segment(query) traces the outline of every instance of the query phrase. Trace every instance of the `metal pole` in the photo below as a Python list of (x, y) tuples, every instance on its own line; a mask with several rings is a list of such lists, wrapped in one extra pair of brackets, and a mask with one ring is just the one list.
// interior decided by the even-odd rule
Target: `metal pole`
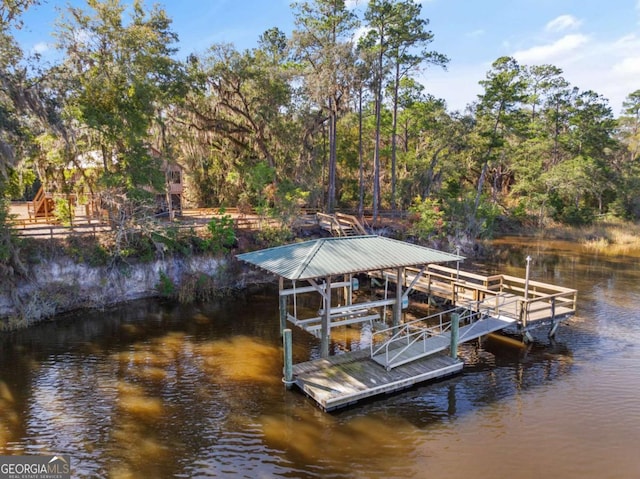
[(284, 366), (283, 371), (284, 373), (283, 382), (288, 390), (294, 383), (293, 379), (292, 364), (292, 330), (287, 328), (283, 332), (283, 342), (284, 362)]
[(524, 296), (525, 302), (528, 298), (529, 279), (530, 273), (530, 263), (532, 259), (529, 255), (526, 258), (526, 270), (525, 279)]
[(396, 288), (396, 294), (395, 303), (393, 309), (393, 326), (399, 326), (401, 322), (402, 314), (402, 304), (403, 284), (404, 268), (399, 267), (396, 272), (397, 277)]
[(326, 359), (329, 355), (329, 345), (331, 305), (331, 276), (327, 276), (325, 284), (325, 306), (321, 321), (321, 357)]

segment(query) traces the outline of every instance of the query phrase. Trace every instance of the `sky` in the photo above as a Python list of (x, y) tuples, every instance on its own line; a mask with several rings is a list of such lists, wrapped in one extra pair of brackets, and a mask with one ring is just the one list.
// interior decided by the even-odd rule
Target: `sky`
[[(429, 49), (446, 55), (450, 60), (446, 70), (434, 67), (419, 72), (419, 79), (425, 86), (425, 92), (445, 100), (450, 111), (462, 110), (477, 98), (482, 89), (478, 82), (484, 79), (493, 62), (501, 56), (512, 56), (522, 65), (550, 64), (562, 69), (564, 78), (582, 91), (592, 90), (608, 99), (614, 115), (620, 114), (625, 97), (640, 88), (640, 0), (489, 0), (415, 0), (422, 4), (422, 13), (435, 37)], [(203, 53), (214, 43), (232, 43), (239, 49), (254, 48), (261, 33), (275, 25), (288, 34), (295, 28), (291, 0), (147, 0), (148, 5), (155, 3), (162, 5), (173, 22), (172, 29), (179, 37), (180, 54)], [(58, 10), (68, 4), (83, 5), (83, 0), (58, 1), (44, 0), (40, 6), (32, 7), (23, 18), (25, 26), (15, 35), (26, 53), (39, 52), (45, 59), (53, 57), (53, 32)], [(368, 0), (347, 0), (347, 4), (361, 14)]]

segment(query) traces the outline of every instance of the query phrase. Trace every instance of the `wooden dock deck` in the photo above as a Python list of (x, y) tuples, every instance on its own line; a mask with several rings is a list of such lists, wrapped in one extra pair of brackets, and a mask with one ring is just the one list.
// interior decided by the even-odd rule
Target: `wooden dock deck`
[(463, 362), (444, 355), (434, 355), (416, 360), (388, 371), (371, 359), (369, 350), (346, 353), (293, 365), (293, 372), (295, 384), (319, 405), (323, 410), (328, 411), (347, 406), (363, 399), (378, 395), (402, 390), (426, 381), (438, 379), (458, 373), (463, 367)]

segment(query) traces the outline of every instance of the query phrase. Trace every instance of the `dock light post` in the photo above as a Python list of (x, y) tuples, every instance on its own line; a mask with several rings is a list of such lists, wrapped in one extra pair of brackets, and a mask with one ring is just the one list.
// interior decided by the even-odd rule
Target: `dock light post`
[[(460, 280), (459, 279), (459, 271), (460, 267), (460, 263), (459, 259), (456, 263), (456, 281)], [(459, 257), (460, 251), (460, 247), (458, 244), (456, 247), (456, 255), (458, 255)]]
[(525, 302), (528, 298), (529, 279), (530, 273), (530, 263), (532, 259), (529, 255), (526, 258), (526, 268), (525, 281), (524, 292), (524, 296)]

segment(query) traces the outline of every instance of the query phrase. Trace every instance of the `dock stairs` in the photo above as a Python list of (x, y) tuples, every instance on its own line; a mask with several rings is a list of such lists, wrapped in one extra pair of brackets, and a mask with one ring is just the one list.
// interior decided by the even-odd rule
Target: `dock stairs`
[(389, 370), (448, 349), (451, 345), (451, 315), (457, 314), (459, 318), (458, 343), (466, 342), (503, 329), (515, 323), (516, 319), (505, 316), (492, 316), (488, 310), (478, 311), (457, 308), (375, 332), (371, 347), (371, 359), (382, 366)]
[(316, 215), (316, 220), (319, 227), (329, 232), (332, 236), (339, 237), (344, 237), (366, 235), (368, 234), (364, 227), (356, 217), (352, 215), (342, 213), (328, 214), (318, 212)]

